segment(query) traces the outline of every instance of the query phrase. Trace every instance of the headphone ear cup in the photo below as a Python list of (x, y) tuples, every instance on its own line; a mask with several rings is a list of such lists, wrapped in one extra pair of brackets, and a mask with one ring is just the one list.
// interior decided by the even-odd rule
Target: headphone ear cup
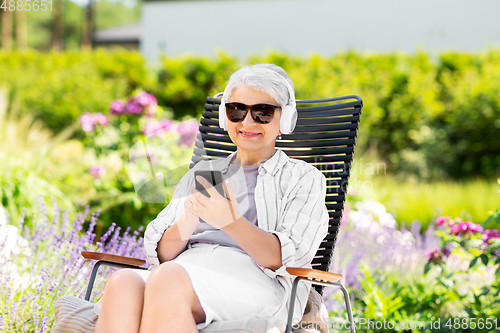
[(289, 125), (290, 123), (290, 129), (289, 133), (293, 132), (295, 128), (298, 116), (298, 112), (296, 108), (297, 107), (292, 107), (293, 109), (290, 113), (291, 115)]
[(288, 134), (292, 132), (294, 130), (297, 117), (297, 111), (295, 107), (291, 105), (287, 105), (282, 111), (280, 122), (280, 129), (283, 134)]
[(225, 106), (225, 102), (224, 98), (221, 99), (221, 103), (219, 106), (219, 127), (224, 130), (227, 130), (227, 118)]

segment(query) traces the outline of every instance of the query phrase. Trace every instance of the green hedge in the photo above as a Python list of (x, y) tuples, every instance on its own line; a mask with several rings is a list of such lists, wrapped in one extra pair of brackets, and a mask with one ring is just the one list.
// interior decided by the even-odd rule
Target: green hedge
[(10, 86), (14, 103), (18, 103), (22, 112), (29, 112), (44, 119), (51, 128), (57, 131), (75, 121), (82, 112), (106, 111), (111, 100), (124, 97), (139, 86), (156, 96), (160, 104), (172, 108), (176, 117), (187, 115), (200, 116), (205, 96), (222, 91), (229, 74), (245, 63), (266, 62), (279, 64), (289, 73), (296, 85), (297, 98), (318, 98), (352, 94), (357, 94), (363, 97), (365, 107), (362, 116), (358, 147), (358, 152), (374, 147), (381, 157), (388, 162), (389, 170), (429, 178), (450, 178), (459, 179), (474, 176), (493, 178), (500, 175), (500, 78), (500, 49), (491, 49), (473, 54), (448, 52), (434, 56), (421, 52), (412, 55), (397, 53), (378, 54), (346, 52), (329, 57), (318, 56), (298, 57), (275, 53), (243, 59), (233, 58), (222, 53), (213, 58), (192, 56), (163, 59), (159, 69), (149, 70), (145, 60), (139, 53), (121, 50), (86, 53), (69, 52), (57, 54), (31, 51), (20, 53), (0, 53), (0, 84), (5, 83)]
[(43, 119), (50, 128), (57, 132), (75, 122), (78, 117), (84, 112), (94, 112), (106, 110), (111, 100), (125, 96), (138, 86), (148, 86), (148, 74), (145, 61), (138, 53), (119, 51), (111, 53), (103, 51), (89, 52), (42, 53), (37, 51), (28, 51), (14, 53), (0, 52), (0, 85), (5, 84), (10, 88), (12, 104), (19, 107), (21, 114), (31, 113), (38, 119)]

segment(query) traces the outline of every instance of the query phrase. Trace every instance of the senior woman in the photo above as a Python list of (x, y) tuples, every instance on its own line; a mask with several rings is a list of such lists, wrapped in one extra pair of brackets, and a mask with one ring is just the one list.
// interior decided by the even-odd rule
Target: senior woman
[[(278, 318), (286, 322), (291, 283), (286, 267), (309, 267), (321, 241), (327, 233), (328, 213), (325, 205), (326, 181), (322, 173), (312, 166), (302, 161), (290, 158), (274, 145), (278, 136), (291, 132), (295, 126), (296, 114), (293, 83), (283, 69), (275, 65), (260, 64), (243, 67), (230, 77), (221, 102), (219, 123), (228, 133), (237, 150), (226, 158), (212, 161), (199, 161), (181, 180), (177, 186), (171, 201), (147, 227), (145, 234), (145, 250), (151, 266), (149, 270), (121, 269), (114, 273), (106, 285), (103, 298), (94, 306), (99, 317), (95, 332), (196, 332), (214, 321), (234, 321), (254, 316)], [(223, 178), (224, 197), (201, 176), (196, 178), (207, 190), (209, 197), (196, 190), (194, 174), (195, 170), (221, 170)], [(309, 284), (299, 284), (293, 323), (300, 321), (305, 308), (310, 288)]]

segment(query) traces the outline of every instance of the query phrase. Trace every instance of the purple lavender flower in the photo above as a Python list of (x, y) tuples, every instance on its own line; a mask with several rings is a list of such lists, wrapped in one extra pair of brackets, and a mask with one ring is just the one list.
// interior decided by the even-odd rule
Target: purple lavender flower
[(119, 115), (125, 112), (126, 110), (126, 105), (124, 101), (119, 99), (115, 99), (117, 100), (112, 101), (110, 105), (109, 111), (111, 114), (115, 114)]
[[(4, 325), (0, 330), (13, 331), (50, 332), (51, 318), (54, 318), (54, 306), (57, 299), (64, 295), (72, 295), (83, 299), (94, 261), (84, 260), (79, 253), (83, 250), (97, 251), (144, 259), (143, 239), (136, 230), (130, 235), (130, 228), (122, 235), (113, 227), (108, 230), (98, 245), (93, 245), (94, 229), (100, 212), (93, 213), (88, 231), (84, 232), (83, 227), (89, 211), (88, 205), (83, 214), (79, 212), (70, 225), (68, 209), (62, 215), (62, 221), (59, 220), (60, 214), (54, 214), (54, 221), (48, 220), (48, 211), (43, 197), (39, 196), (35, 202), (33, 216), (30, 226), (23, 228), (25, 215), (23, 214), (17, 228), (25, 231), (22, 236), (27, 243), (21, 247), (30, 251), (14, 251), (10, 254), (0, 256), (0, 261), (6, 260), (0, 267), (0, 285), (5, 302), (0, 317)], [(92, 303), (102, 296), (105, 284), (114, 271), (100, 270), (91, 297)], [(61, 211), (52, 198), (54, 212)], [(19, 326), (12, 327), (10, 323), (19, 323)], [(18, 236), (17, 245), (23, 243)], [(106, 242), (108, 235), (112, 238)]]
[(95, 165), (97, 166), (93, 166), (89, 169), (89, 173), (93, 175), (94, 177), (94, 179), (98, 179), (103, 175), (106, 173), (106, 168), (101, 166), (99, 166)]

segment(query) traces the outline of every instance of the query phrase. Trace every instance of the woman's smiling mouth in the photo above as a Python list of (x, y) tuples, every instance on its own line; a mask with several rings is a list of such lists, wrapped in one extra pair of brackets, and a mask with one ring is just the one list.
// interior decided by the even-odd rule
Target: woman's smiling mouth
[(249, 132), (240, 131), (240, 133), (243, 137), (250, 138), (258, 136), (261, 133)]

